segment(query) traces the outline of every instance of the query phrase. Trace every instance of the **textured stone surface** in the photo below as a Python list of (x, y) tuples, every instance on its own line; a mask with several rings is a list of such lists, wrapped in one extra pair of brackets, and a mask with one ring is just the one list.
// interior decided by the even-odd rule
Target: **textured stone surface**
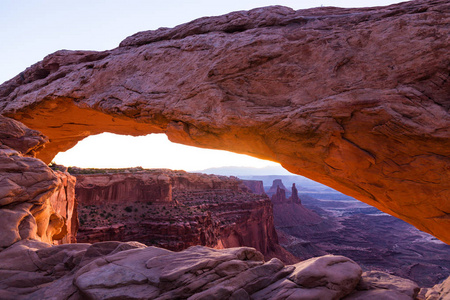
[(29, 129), (15, 121), (0, 116), (0, 229), (0, 248), (5, 248), (23, 239), (35, 239), (50, 243), (68, 243), (76, 241), (77, 219), (74, 194), (75, 184), (75, 178), (67, 173), (52, 170), (40, 160), (26, 155), (32, 155), (34, 150), (40, 148), (47, 139), (35, 131)]
[(445, 0), (418, 0), (385, 7), (352, 9), (322, 8), (296, 11), (280, 6), (233, 13), (223, 16), (200, 19), (174, 28), (140, 33), (128, 38), (116, 49), (101, 52), (85, 51), (57, 51), (0, 86), (0, 112), (21, 121), (48, 136), (52, 142), (37, 155), (48, 163), (58, 152), (71, 148), (86, 136), (106, 131), (134, 135), (165, 132), (172, 141), (196, 146), (223, 149), (278, 161), (289, 170), (321, 182), (405, 220), (449, 243), (450, 209), (449, 148), (449, 60), (450, 52), (449, 3)]
[[(92, 245), (88, 244), (70, 244), (55, 246), (51, 246), (46, 243), (38, 241), (23, 240), (16, 243), (7, 249), (0, 252), (0, 295), (5, 299), (82, 299), (77, 290), (72, 284), (74, 272), (97, 258), (110, 254), (114, 254), (126, 250), (145, 247), (146, 246), (138, 243), (122, 243), (116, 242), (100, 243)], [(80, 298), (70, 298), (75, 296)]]
[(77, 181), (75, 191), (81, 205), (121, 204), (137, 202), (145, 203), (150, 202), (152, 203), (157, 202), (169, 204), (172, 202), (172, 185), (168, 176), (162, 172), (154, 174), (132, 172), (132, 173), (93, 174), (86, 175), (80, 174), (76, 174)]
[(449, 277), (441, 283), (436, 285), (432, 288), (430, 289), (425, 289), (425, 296), (421, 299), (432, 300), (449, 300), (450, 298), (450, 277)]
[(106, 242), (93, 244), (72, 244), (52, 246), (42, 242), (23, 240), (0, 252), (0, 296), (4, 299), (137, 299), (329, 299), (337, 299), (350, 293), (355, 287), (361, 275), (361, 269), (352, 261), (340, 256), (332, 256), (320, 257), (287, 267), (277, 258), (263, 262), (263, 255), (254, 249), (245, 247), (218, 250), (200, 246), (196, 246), (180, 252), (174, 252), (160, 248), (150, 247), (137, 243)]
[(410, 280), (391, 275), (387, 273), (378, 271), (371, 271), (369, 272), (364, 272), (355, 292), (346, 298), (344, 299), (354, 300), (361, 299), (396, 299), (400, 300), (405, 299), (416, 299), (420, 289), (417, 284)]
[[(281, 179), (274, 179), (272, 185), (267, 192), (268, 196), (272, 196), (278, 193), (279, 195), (280, 191), (284, 191), (284, 192), (285, 197), (287, 192), (288, 194), (288, 190), (284, 185)], [(283, 192), (281, 192), (282, 193), (283, 195)]]
[(261, 195), (265, 194), (264, 185), (263, 186), (263, 181), (257, 180), (242, 180), (243, 185), (249, 189), (252, 192), (256, 194), (261, 194)]

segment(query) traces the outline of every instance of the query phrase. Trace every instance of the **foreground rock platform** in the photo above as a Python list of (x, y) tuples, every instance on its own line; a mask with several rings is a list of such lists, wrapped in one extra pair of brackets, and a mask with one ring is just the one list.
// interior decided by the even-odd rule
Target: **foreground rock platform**
[(141, 135), (152, 133), (165, 133), (172, 141), (194, 146), (229, 150), (279, 162), (289, 171), (303, 175), (332, 187), (404, 220), (448, 243), (450, 239), (450, 150), (449, 81), (450, 37), (450, 4), (445, 0), (418, 0), (385, 7), (346, 9), (328, 7), (295, 11), (286, 7), (276, 6), (232, 13), (222, 16), (200, 19), (172, 28), (138, 33), (124, 40), (118, 48), (103, 52), (62, 50), (52, 54), (0, 86), (0, 113), (20, 121), (51, 138), (45, 149), (38, 149), (37, 157), (48, 163), (58, 152), (67, 150), (87, 136), (107, 131), (120, 134)]
[(175, 252), (134, 242), (104, 242), (92, 244), (75, 244), (52, 246), (42, 242), (23, 240), (0, 253), (0, 299), (199, 299), (341, 299), (349, 295), (350, 299), (369, 299), (366, 295), (400, 295), (400, 299), (413, 299), (419, 290), (416, 283), (380, 272), (373, 274), (362, 274), (361, 268), (351, 260), (342, 256), (329, 255), (311, 259), (292, 265), (286, 266), (277, 258), (264, 262), (262, 254), (254, 249), (246, 247), (232, 248), (219, 250), (201, 246), (195, 246), (180, 252)]

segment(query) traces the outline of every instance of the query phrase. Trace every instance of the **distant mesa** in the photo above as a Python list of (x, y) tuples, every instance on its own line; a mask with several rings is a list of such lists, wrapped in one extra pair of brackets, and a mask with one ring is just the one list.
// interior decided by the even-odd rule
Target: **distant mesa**
[(271, 198), (272, 203), (275, 204), (290, 203), (294, 203), (301, 204), (301, 201), (298, 195), (298, 191), (294, 182), (292, 185), (290, 193), (284, 185), (281, 179), (274, 179), (273, 184), (267, 192), (267, 193)]
[(281, 179), (276, 179), (272, 181), (274, 182), (273, 183), (269, 190), (267, 192), (268, 195), (271, 196), (272, 196), (277, 193), (278, 189), (284, 190), (287, 195), (289, 192), (287, 188), (284, 185)]

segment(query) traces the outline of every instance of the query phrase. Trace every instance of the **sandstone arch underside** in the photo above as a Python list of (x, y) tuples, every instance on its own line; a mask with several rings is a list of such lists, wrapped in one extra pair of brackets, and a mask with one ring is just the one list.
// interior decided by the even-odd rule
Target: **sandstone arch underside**
[(450, 66), (450, 6), (447, 0), (415, 1), (379, 8), (354, 9), (322, 8), (295, 11), (285, 7), (272, 7), (196, 20), (173, 28), (138, 33), (124, 40), (118, 48), (104, 52), (63, 50), (52, 54), (0, 86), (0, 112), (44, 133), (51, 141), (36, 156), (48, 163), (58, 152), (67, 150), (87, 136), (107, 131), (121, 134), (142, 135), (152, 133), (166, 133), (171, 141), (195, 146), (228, 150), (280, 162), (287, 169), (330, 186), (406, 221), (450, 244), (450, 84), (449, 80)]

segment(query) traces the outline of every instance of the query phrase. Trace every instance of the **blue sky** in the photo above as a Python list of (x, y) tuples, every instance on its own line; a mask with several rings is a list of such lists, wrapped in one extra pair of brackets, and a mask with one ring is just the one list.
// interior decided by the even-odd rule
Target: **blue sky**
[[(129, 0), (80, 0), (76, 1), (56, 0), (0, 0), (0, 83), (8, 80), (47, 55), (60, 49), (81, 50), (103, 50), (115, 48), (126, 37), (140, 31), (156, 29), (160, 27), (173, 27), (200, 17), (219, 15), (238, 10), (246, 10), (267, 5), (283, 5), (298, 9), (322, 6), (358, 7), (388, 5), (400, 1), (380, 0), (347, 0), (343, 1), (333, 0), (296, 1), (284, 0), (269, 0), (251, 1), (241, 0), (215, 1), (198, 0), (188, 1), (173, 0), (157, 1)], [(211, 167), (234, 165), (263, 166), (272, 164), (219, 151), (197, 150), (188, 147), (170, 144), (165, 137), (155, 135), (137, 138), (128, 137), (124, 142), (121, 138), (121, 144), (129, 146), (129, 149), (120, 149), (120, 153), (111, 153), (111, 157), (105, 157), (104, 152), (112, 146), (118, 147), (118, 138), (111, 135), (102, 136), (98, 155), (93, 153), (94, 145), (99, 144), (95, 137), (91, 137), (79, 143), (76, 147), (57, 157), (56, 161), (68, 165), (103, 167), (123, 167), (140, 165), (144, 167), (159, 167), (164, 164), (166, 167), (193, 170)], [(153, 162), (147, 162), (145, 157), (152, 157), (151, 149), (163, 149), (161, 153), (179, 153), (179, 163), (173, 163), (174, 157), (160, 158), (157, 165)], [(152, 145), (138, 162), (116, 159), (140, 147), (148, 147)], [(90, 150), (89, 160), (82, 149), (82, 147)], [(199, 162), (211, 161), (203, 164), (199, 168)], [(193, 162), (186, 165), (186, 160)]]

